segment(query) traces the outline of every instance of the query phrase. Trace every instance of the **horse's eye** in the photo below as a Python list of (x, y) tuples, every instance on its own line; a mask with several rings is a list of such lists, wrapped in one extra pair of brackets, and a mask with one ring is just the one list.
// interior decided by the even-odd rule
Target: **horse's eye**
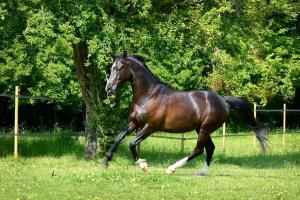
[(119, 63), (116, 68), (119, 72), (123, 67), (125, 65), (123, 63)]

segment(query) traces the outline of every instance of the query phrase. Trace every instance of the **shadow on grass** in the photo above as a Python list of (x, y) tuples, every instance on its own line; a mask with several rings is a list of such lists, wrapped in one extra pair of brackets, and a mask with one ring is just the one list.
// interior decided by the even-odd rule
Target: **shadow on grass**
[(221, 164), (228, 164), (235, 165), (247, 168), (263, 169), (264, 168), (281, 168), (286, 167), (290, 165), (299, 165), (300, 167), (300, 152), (289, 152), (285, 153), (279, 154), (264, 155), (242, 156), (233, 157), (233, 156), (218, 155), (215, 160), (216, 164), (220, 163)]
[[(213, 165), (222, 165), (224, 164), (235, 165), (246, 168), (258, 169), (277, 168), (282, 168), (291, 165), (300, 165), (300, 152), (288, 152), (286, 153), (270, 154), (262, 155), (264, 154), (256, 155), (242, 155), (240, 154), (236, 156), (227, 156), (223, 154), (218, 154), (213, 156)], [(150, 151), (147, 149), (142, 149), (140, 154), (141, 158), (145, 159), (153, 166), (168, 166), (185, 157), (191, 153), (188, 152), (181, 153), (177, 151), (172, 152), (168, 151), (167, 152), (154, 150), (155, 151)], [(131, 152), (127, 146), (121, 145), (118, 150), (118, 156), (122, 157), (131, 161), (133, 161)], [(185, 167), (190, 168), (201, 168), (204, 160), (206, 156), (205, 153), (200, 156), (185, 166)]]
[[(76, 137), (66, 134), (60, 134), (56, 135), (52, 134), (53, 135), (46, 135), (33, 137), (21, 136), (19, 142), (19, 155), (22, 157), (39, 157), (43, 156), (60, 157), (64, 155), (72, 155), (78, 159), (84, 159), (84, 147)], [(257, 155), (232, 155), (216, 154), (213, 158), (213, 165), (222, 165), (226, 164), (230, 165), (234, 165), (246, 168), (262, 169), (265, 168), (282, 168), (291, 165), (300, 165), (300, 152), (295, 152), (279, 153), (275, 153), (264, 155), (261, 154)], [(186, 151), (182, 153), (177, 150), (172, 151), (155, 147), (156, 148), (142, 148), (140, 154), (142, 158), (147, 159), (150, 165), (157, 166), (166, 167), (185, 157), (191, 153)], [(13, 156), (13, 136), (0, 136), (0, 157)], [(118, 157), (128, 160), (129, 162), (133, 162), (132, 155), (127, 144), (122, 143), (116, 153)], [(186, 167), (189, 168), (201, 168), (203, 161), (205, 158), (205, 153), (189, 163)], [(99, 157), (102, 161), (102, 156)]]
[[(72, 136), (66, 135), (45, 135), (41, 136), (31, 137), (25, 136), (20, 136), (18, 145), (19, 149), (18, 155), (22, 157), (38, 157), (43, 156), (60, 157), (64, 155), (73, 155), (79, 159), (83, 159), (84, 146), (80, 144), (79, 139)], [(14, 151), (13, 146), (14, 148), (14, 140), (13, 136), (0, 136), (0, 157), (12, 156)]]
[[(155, 149), (144, 149), (142, 148), (139, 154), (141, 158), (146, 159), (148, 163), (152, 166), (158, 166), (167, 167), (172, 164), (173, 164), (177, 161), (189, 155), (192, 152), (186, 152), (172, 151), (174, 152), (167, 150), (167, 151)], [(133, 159), (132, 154), (128, 146), (123, 144), (119, 146), (116, 153), (118, 157), (123, 157), (121, 158), (127, 159), (131, 162), (133, 162)], [(184, 167), (193, 168), (199, 168), (201, 167), (205, 157), (203, 156), (204, 155), (200, 156), (196, 159), (192, 161), (187, 165)]]

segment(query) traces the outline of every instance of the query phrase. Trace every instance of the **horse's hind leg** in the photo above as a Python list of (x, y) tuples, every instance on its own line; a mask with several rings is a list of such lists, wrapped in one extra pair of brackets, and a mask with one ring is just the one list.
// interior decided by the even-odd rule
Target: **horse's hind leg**
[(205, 144), (206, 157), (203, 168), (201, 169), (199, 173), (197, 173), (197, 175), (202, 176), (204, 176), (208, 171), (211, 160), (214, 152), (215, 146), (210, 136), (209, 136)]
[(205, 145), (206, 155), (207, 153), (206, 158), (206, 162), (209, 167), (215, 148), (215, 146), (210, 136), (209, 136)]
[(193, 153), (187, 157), (183, 158), (183, 159), (178, 161), (174, 164), (168, 167), (166, 171), (167, 174), (170, 174), (175, 172), (177, 168), (179, 168), (183, 166), (189, 161), (190, 161), (196, 157), (200, 155), (204, 152), (204, 148), (207, 140), (209, 136), (210, 132), (206, 131), (205, 129), (201, 129), (199, 134), (198, 137), (197, 143), (195, 148), (194, 149)]

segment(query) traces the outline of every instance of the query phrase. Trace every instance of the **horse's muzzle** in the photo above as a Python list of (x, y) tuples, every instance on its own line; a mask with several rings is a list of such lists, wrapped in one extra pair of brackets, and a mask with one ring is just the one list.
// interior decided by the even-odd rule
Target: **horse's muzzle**
[(111, 95), (112, 93), (112, 92), (111, 88), (107, 88), (105, 89), (108, 95)]
[(112, 96), (114, 96), (116, 91), (116, 87), (114, 86), (108, 86), (108, 84), (105, 88), (105, 90), (107, 93), (107, 95)]

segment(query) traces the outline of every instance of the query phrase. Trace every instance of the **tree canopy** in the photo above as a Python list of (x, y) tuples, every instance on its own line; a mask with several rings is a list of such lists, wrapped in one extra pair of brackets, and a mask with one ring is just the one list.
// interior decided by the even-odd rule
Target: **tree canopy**
[[(181, 1), (177, 0), (86, 0), (80, 1), (62, 0), (58, 1), (48, 0), (15, 0), (5, 1), (1, 0), (0, 8), (0, 92), (13, 92), (14, 85), (20, 85), (23, 93), (39, 96), (47, 96), (55, 98), (64, 105), (79, 101), (81, 97), (81, 91), (76, 76), (76, 71), (74, 65), (72, 45), (83, 41), (87, 44), (88, 54), (88, 61), (85, 65), (86, 70), (92, 69), (94, 73), (87, 74), (88, 78), (97, 88), (95, 95), (99, 101), (97, 107), (102, 132), (111, 127), (119, 128), (119, 121), (124, 118), (131, 97), (128, 85), (124, 86), (119, 94), (120, 98), (117, 108), (111, 108), (104, 89), (105, 82), (109, 67), (112, 61), (111, 55), (116, 55), (127, 49), (129, 54), (137, 54), (145, 57), (148, 66), (156, 76), (176, 89), (186, 90), (195, 88), (210, 89), (222, 95), (242, 96), (264, 105), (279, 99), (289, 100), (293, 98), (296, 88), (300, 88), (300, 2), (293, 0), (244, 0), (210, 0), (206, 1), (192, 0)], [(111, 115), (111, 110), (119, 112)]]

